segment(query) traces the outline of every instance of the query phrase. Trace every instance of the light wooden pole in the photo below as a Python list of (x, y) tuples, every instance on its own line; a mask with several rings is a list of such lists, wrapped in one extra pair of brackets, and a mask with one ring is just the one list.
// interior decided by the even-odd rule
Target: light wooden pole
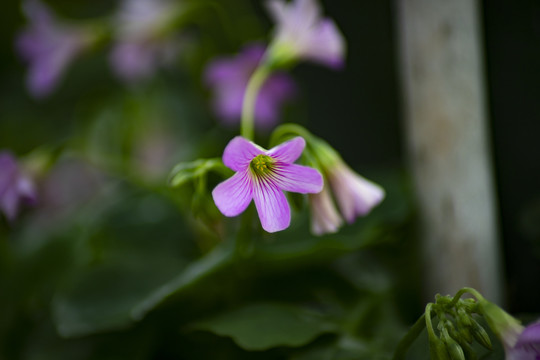
[(407, 149), (420, 213), (424, 255), (425, 293), (431, 299), (437, 293), (452, 294), (465, 285), (474, 287), (493, 301), (501, 302), (501, 268), (499, 258), (494, 190), (489, 149), (481, 28), (478, 2), (473, 0), (396, 0), (397, 28), (400, 47), (400, 69), (401, 73)]

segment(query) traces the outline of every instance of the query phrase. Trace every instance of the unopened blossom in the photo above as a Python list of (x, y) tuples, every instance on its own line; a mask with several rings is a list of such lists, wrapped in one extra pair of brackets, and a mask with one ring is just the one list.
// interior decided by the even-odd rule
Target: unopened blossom
[(355, 172), (346, 164), (340, 158), (326, 169), (328, 178), (341, 213), (348, 223), (353, 223), (356, 218), (367, 214), (384, 199), (385, 195), (384, 189), (378, 185), (366, 179)]
[(498, 306), (484, 299), (479, 301), (480, 310), (491, 329), (500, 339), (504, 345), (506, 360), (540, 360), (540, 321), (532, 324), (524, 328), (519, 321)]
[[(265, 51), (265, 46), (255, 44), (244, 48), (238, 55), (231, 57), (220, 57), (210, 62), (205, 71), (205, 82), (212, 90), (212, 105), (215, 113), (225, 124), (239, 124), (241, 116), (244, 96), (249, 79), (259, 64)], [(255, 120), (258, 126), (265, 128), (271, 127), (279, 120), (280, 110), (283, 104), (295, 95), (296, 87), (292, 78), (285, 73), (275, 72), (267, 78), (258, 93), (255, 108)]]
[(110, 56), (110, 61), (116, 75), (123, 80), (130, 83), (139, 81), (151, 77), (160, 66), (166, 66), (171, 64), (177, 56), (180, 48), (178, 39), (171, 28), (175, 20), (182, 11), (182, 4), (176, 1), (168, 0), (123, 0), (115, 21), (115, 37), (116, 41)]
[(383, 188), (359, 175), (346, 164), (338, 152), (323, 140), (309, 133), (310, 156), (318, 165), (327, 180), (324, 191), (332, 194), (338, 206), (341, 217), (337, 215), (330, 195), (327, 199), (317, 198), (311, 201), (312, 221), (312, 232), (318, 235), (335, 232), (342, 224), (341, 216), (350, 224), (358, 217), (366, 215), (385, 198), (385, 192)]
[(4, 151), (0, 151), (0, 210), (6, 217), (9, 221), (13, 221), (18, 214), (22, 205), (33, 205), (36, 201), (36, 192), (33, 184), (29, 177), (25, 176), (16, 160), (11, 153)]
[(270, 233), (286, 229), (289, 225), (291, 217), (289, 205), (283, 191), (302, 193), (317, 193), (321, 191), (323, 186), (323, 179), (320, 173), (315, 169), (293, 163), (300, 157), (305, 145), (305, 140), (301, 137), (296, 137), (269, 150), (265, 149), (242, 137), (238, 136), (231, 140), (223, 152), (223, 163), (237, 174), (217, 185), (212, 193), (214, 201), (219, 210), (226, 216), (233, 217), (243, 212), (253, 200), (255, 204), (263, 229)]
[(294, 0), (288, 3), (283, 0), (268, 0), (267, 7), (276, 24), (274, 37), (270, 47), (270, 54), (273, 61), (280, 63), (286, 63), (300, 59), (314, 61), (333, 68), (343, 67), (346, 48), (345, 40), (333, 20), (321, 16), (321, 8), (316, 0)]
[(311, 232), (316, 235), (320, 235), (337, 232), (343, 223), (343, 220), (336, 208), (332, 199), (330, 191), (326, 185), (321, 192), (317, 194), (310, 194), (309, 198), (311, 213)]
[(57, 20), (48, 7), (37, 0), (28, 0), (23, 3), (23, 11), (29, 22), (28, 26), (19, 34), (16, 40), (16, 49), (20, 56), (29, 63), (27, 78), (27, 87), (32, 95), (39, 98), (49, 95), (56, 87), (66, 69), (74, 59), (93, 43), (94, 35), (86, 29), (63, 23)]

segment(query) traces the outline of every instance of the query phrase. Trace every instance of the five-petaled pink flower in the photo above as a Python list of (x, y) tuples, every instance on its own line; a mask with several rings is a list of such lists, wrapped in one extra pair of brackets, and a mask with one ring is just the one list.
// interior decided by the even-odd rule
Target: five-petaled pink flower
[(274, 232), (286, 229), (290, 223), (290, 208), (283, 191), (302, 193), (317, 193), (321, 191), (323, 186), (323, 178), (316, 169), (292, 163), (299, 158), (305, 146), (305, 140), (301, 137), (296, 137), (269, 150), (266, 150), (242, 137), (237, 136), (229, 142), (224, 151), (223, 158), (224, 165), (237, 172), (232, 177), (217, 185), (212, 194), (217, 207), (227, 217), (237, 216), (245, 210), (253, 198), (263, 229), (269, 232)]

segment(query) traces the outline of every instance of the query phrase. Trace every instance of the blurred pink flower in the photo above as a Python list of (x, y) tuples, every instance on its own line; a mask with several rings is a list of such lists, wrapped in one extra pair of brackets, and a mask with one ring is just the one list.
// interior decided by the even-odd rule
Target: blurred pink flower
[(9, 221), (14, 221), (20, 210), (22, 204), (31, 205), (35, 205), (37, 198), (37, 194), (33, 183), (31, 179), (23, 173), (15, 158), (10, 152), (4, 151), (0, 151), (0, 211), (4, 213), (6, 217)]
[(323, 64), (333, 68), (339, 68), (343, 67), (346, 48), (345, 40), (333, 20), (321, 16), (321, 10), (317, 0), (294, 0), (288, 3), (282, 0), (268, 0), (267, 5), (268, 10), (276, 23), (274, 38), (270, 46), (272, 54), (276, 60), (286, 62), (297, 59), (309, 60)]
[(154, 75), (158, 67), (170, 65), (178, 55), (180, 48), (178, 39), (172, 31), (171, 25), (182, 9), (178, 2), (167, 0), (123, 0), (116, 19), (116, 42), (110, 55), (110, 61), (114, 71), (119, 78), (129, 83), (135, 82), (146, 79)]
[[(205, 69), (205, 82), (213, 91), (212, 103), (215, 114), (226, 124), (239, 124), (241, 116), (244, 95), (249, 80), (262, 58), (265, 51), (264, 46), (256, 44), (246, 47), (237, 55), (233, 57), (223, 57), (215, 59)], [(278, 122), (281, 105), (296, 94), (296, 86), (291, 77), (284, 73), (274, 73), (266, 79), (257, 96), (255, 111), (255, 120), (258, 126), (265, 128), (270, 128)]]
[(32, 95), (39, 98), (49, 95), (56, 87), (66, 69), (75, 58), (91, 44), (93, 36), (90, 32), (74, 26), (58, 22), (47, 6), (37, 0), (28, 0), (23, 3), (24, 13), (29, 21), (28, 27), (20, 33), (16, 40), (16, 50), (23, 59), (29, 63), (29, 68), (27, 78), (27, 87)]

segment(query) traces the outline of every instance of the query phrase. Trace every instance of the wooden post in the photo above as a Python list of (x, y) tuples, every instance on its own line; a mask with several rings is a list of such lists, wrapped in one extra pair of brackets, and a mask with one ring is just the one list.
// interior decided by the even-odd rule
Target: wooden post
[(400, 66), (403, 90), (406, 142), (420, 213), (425, 263), (425, 295), (431, 300), (436, 293), (453, 294), (460, 288), (466, 286), (474, 287), (492, 301), (501, 302), (501, 268), (499, 258), (494, 192), (488, 142), (482, 45), (478, 2), (473, 0), (397, 0), (398, 38), (400, 45)]

